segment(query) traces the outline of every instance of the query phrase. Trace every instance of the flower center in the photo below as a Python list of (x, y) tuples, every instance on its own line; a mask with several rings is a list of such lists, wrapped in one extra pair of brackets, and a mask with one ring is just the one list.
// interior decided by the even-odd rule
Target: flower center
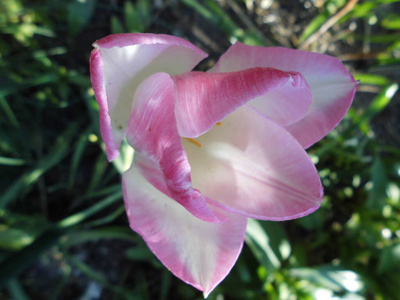
[[(202, 148), (203, 147), (201, 143), (195, 139), (193, 138), (183, 138), (186, 140), (200, 148)], [(219, 128), (222, 124), (222, 122), (218, 122), (213, 126), (218, 126)]]

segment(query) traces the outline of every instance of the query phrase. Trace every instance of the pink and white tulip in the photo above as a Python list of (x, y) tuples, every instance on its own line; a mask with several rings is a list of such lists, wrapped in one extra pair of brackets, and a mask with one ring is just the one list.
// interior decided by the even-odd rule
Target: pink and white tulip
[(263, 220), (281, 221), (304, 216), (318, 209), (323, 198), (322, 186), (317, 171), (304, 149), (325, 136), (340, 122), (352, 102), (357, 84), (339, 60), (325, 55), (281, 48), (253, 47), (238, 43), (232, 46), (208, 73), (191, 71), (207, 54), (183, 39), (166, 35), (144, 34), (118, 34), (105, 37), (95, 43), (91, 58), (91, 80), (100, 109), (100, 127), (109, 161), (116, 158), (123, 138), (136, 150), (132, 166), (123, 176), (124, 199), (131, 228), (143, 237), (149, 247), (168, 269), (182, 280), (204, 292), (205, 297), (224, 279), (235, 263), (243, 245), (248, 217)]

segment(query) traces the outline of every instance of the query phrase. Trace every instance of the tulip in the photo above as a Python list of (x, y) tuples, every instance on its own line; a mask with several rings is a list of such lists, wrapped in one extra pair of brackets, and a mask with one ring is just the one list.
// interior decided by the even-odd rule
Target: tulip
[(122, 175), (125, 206), (131, 228), (141, 235), (151, 250), (171, 272), (185, 282), (204, 292), (205, 297), (226, 277), (235, 263), (242, 248), (246, 232), (247, 218), (280, 221), (303, 217), (318, 209), (323, 198), (323, 190), (316, 168), (304, 150), (330, 132), (343, 118), (353, 99), (357, 84), (339, 60), (329, 56), (289, 49), (257, 47), (237, 43), (230, 47), (211, 70), (204, 72), (190, 71), (207, 55), (188, 41), (173, 36), (149, 34), (118, 34), (108, 36), (94, 43), (90, 64), (91, 80), (100, 110), (100, 128), (109, 161), (117, 158), (123, 137), (136, 150), (131, 168)]

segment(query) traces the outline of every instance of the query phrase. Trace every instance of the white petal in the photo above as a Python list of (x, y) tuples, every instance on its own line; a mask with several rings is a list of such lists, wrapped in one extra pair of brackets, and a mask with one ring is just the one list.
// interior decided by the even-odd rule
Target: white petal
[(151, 250), (171, 272), (182, 280), (202, 291), (207, 296), (227, 275), (235, 263), (240, 252), (243, 244), (247, 222), (247, 218), (221, 210), (215, 207), (211, 206), (215, 213), (224, 216), (227, 222), (215, 224), (203, 221), (193, 216), (180, 205), (152, 186), (139, 172), (137, 168), (134, 166), (123, 175), (124, 197), (127, 213), (131, 227), (142, 236)]

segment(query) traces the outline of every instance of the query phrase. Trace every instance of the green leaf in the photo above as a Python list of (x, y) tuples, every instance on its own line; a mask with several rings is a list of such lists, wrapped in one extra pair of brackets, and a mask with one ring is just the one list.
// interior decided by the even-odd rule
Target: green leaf
[(65, 257), (66, 257), (68, 262), (69, 262), (77, 268), (82, 271), (82, 273), (114, 292), (124, 296), (125, 299), (132, 295), (132, 292), (120, 286), (114, 285), (110, 283), (107, 279), (107, 276), (106, 276), (100, 272), (94, 269), (90, 266), (74, 256), (65, 253)]
[(247, 32), (242, 28), (235, 23), (227, 12), (218, 5), (218, 3), (212, 0), (205, 0), (204, 3), (199, 3), (199, 1), (193, 0), (181, 0), (182, 3), (189, 7), (193, 9), (200, 15), (204, 18), (211, 23), (215, 25), (229, 37), (227, 38), (233, 38), (238, 40), (242, 42), (246, 41), (256, 45), (263, 45), (264, 43), (263, 39), (255, 32)]
[(301, 218), (297, 219), (295, 222), (299, 224), (309, 230), (314, 230), (322, 227), (326, 219), (326, 212), (325, 210), (320, 208), (320, 209), (313, 213)]
[(22, 286), (18, 280), (14, 278), (15, 279), (11, 279), (8, 284), (8, 290), (13, 299), (24, 300), (28, 300), (30, 299), (24, 291)]
[(122, 198), (122, 190), (121, 192), (120, 190), (116, 192), (107, 197), (101, 201), (78, 213), (75, 214), (64, 219), (58, 223), (58, 226), (63, 227), (68, 227), (79, 224), (80, 223), (91, 216), (109, 206)]
[[(400, 34), (398, 33), (389, 33), (391, 34), (386, 34), (372, 35), (368, 36), (368, 40), (373, 43), (383, 43), (381, 44), (389, 43), (393, 43), (399, 41), (400, 37)], [(354, 37), (356, 39), (360, 41), (364, 41), (366, 36), (362, 35), (355, 34)], [(384, 52), (384, 55), (391, 55), (390, 53)]]
[(384, 109), (390, 102), (397, 91), (399, 87), (399, 84), (395, 83), (385, 88), (373, 101), (369, 107), (368, 114), (372, 116), (375, 115)]
[(167, 270), (163, 269), (162, 276), (162, 281), (160, 295), (159, 299), (162, 300), (167, 300), (168, 298), (168, 293), (170, 289), (172, 280), (171, 272), (170, 272)]
[(151, 12), (150, 7), (147, 0), (138, 0), (135, 6), (129, 1), (125, 2), (124, 9), (125, 21), (127, 28), (129, 32), (144, 32), (149, 25), (151, 21)]
[(90, 20), (95, 8), (96, 0), (74, 0), (68, 4), (68, 24), (72, 35), (76, 35), (84, 29)]
[(359, 121), (358, 125), (363, 132), (367, 134), (369, 131), (369, 124), (372, 118), (379, 113), (385, 108), (387, 107), (397, 91), (400, 86), (396, 83), (387, 86), (375, 97), (371, 103), (368, 108), (364, 113)]
[(211, 11), (197, 1), (193, 0), (181, 0), (184, 4), (192, 8), (193, 9), (200, 15), (213, 23), (217, 22), (216, 21), (216, 19), (213, 15)]
[(142, 28), (143, 28), (138, 17), (138, 13), (136, 11), (135, 7), (131, 1), (126, 1), (124, 7), (125, 22), (128, 30), (130, 32), (141, 32)]
[(0, 289), (4, 287), (8, 282), (31, 265), (42, 253), (50, 247), (57, 243), (59, 238), (63, 232), (59, 230), (54, 229), (48, 230), (39, 236), (33, 243), (19, 251), (11, 254), (3, 261), (0, 264)]
[(308, 37), (319, 29), (329, 18), (329, 13), (327, 12), (323, 12), (325, 13), (321, 13), (314, 18), (303, 31), (299, 38), (299, 43), (301, 43), (305, 41)]
[(275, 253), (270, 243), (270, 239), (263, 227), (259, 223), (258, 221), (249, 218), (246, 234), (246, 243), (252, 251), (257, 260), (265, 266), (269, 272), (275, 271), (281, 267), (281, 263), (279, 257), (277, 253)]
[(381, 209), (385, 203), (387, 196), (386, 191), (388, 183), (385, 167), (379, 155), (377, 154), (374, 159), (374, 164), (373, 162), (372, 170), (371, 181), (373, 185), (372, 189), (369, 191), (368, 195), (367, 206), (371, 209)]
[(86, 228), (87, 227), (92, 227), (101, 226), (110, 223), (116, 219), (121, 215), (125, 213), (125, 206), (123, 205), (122, 204), (119, 208), (114, 211), (113, 211), (106, 216), (92, 221), (91, 222), (87, 222), (84, 224)]
[(92, 173), (90, 182), (87, 189), (87, 192), (91, 192), (98, 189), (101, 185), (101, 180), (107, 169), (109, 164), (102, 152), (100, 153), (97, 159), (94, 167)]
[(0, 224), (0, 248), (6, 249), (9, 250), (18, 250), (32, 243), (34, 239), (34, 236), (20, 229), (12, 228), (9, 227), (5, 225)]
[(381, 23), (382, 27), (392, 30), (399, 30), (400, 28), (400, 15), (398, 14), (391, 13), (382, 20)]
[(360, 84), (364, 84), (382, 86), (386, 86), (390, 84), (390, 80), (386, 77), (380, 75), (363, 73), (353, 73), (355, 80), (359, 80), (360, 82)]
[(266, 221), (259, 224), (262, 226), (269, 238), (269, 242), (274, 252), (278, 257), (281, 261), (289, 258), (291, 251), (291, 246), (287, 237), (285, 231), (282, 227), (281, 223), (275, 222)]
[(383, 249), (379, 258), (378, 267), (378, 272), (381, 274), (388, 271), (392, 270), (397, 269), (400, 267), (400, 244), (397, 245), (389, 246)]
[(148, 0), (137, 0), (137, 4), (136, 5), (138, 12), (138, 16), (142, 23), (143, 28), (144, 32), (150, 24), (151, 22), (152, 17), (151, 16), (151, 9), (152, 9), (150, 5), (151, 2)]
[(337, 292), (341, 292), (345, 291), (352, 292), (357, 292), (363, 289), (363, 285), (362, 280), (358, 274), (352, 271), (348, 270), (341, 270), (337, 268), (329, 266), (324, 267), (314, 268), (295, 268), (290, 270), (290, 274), (301, 279), (310, 281), (317, 285), (331, 290)]
[(33, 87), (46, 84), (53, 83), (59, 80), (59, 76), (53, 73), (48, 72), (48, 73), (41, 75), (33, 77), (35, 78), (24, 80), (24, 82), (22, 83), (13, 82), (10, 84), (7, 83), (6, 85), (1, 84), (0, 87), (0, 97), (5, 96), (22, 91), (22, 90)]
[(84, 243), (97, 241), (103, 239), (121, 239), (134, 242), (138, 242), (139, 236), (132, 231), (129, 227), (119, 227), (114, 226), (110, 227), (105, 227), (100, 229), (86, 230), (80, 230), (68, 232), (65, 237), (62, 241), (62, 246), (67, 248)]
[(15, 115), (8, 103), (4, 97), (0, 96), (0, 106), (3, 110), (5, 113), (7, 117), (9, 122), (15, 127), (17, 128), (20, 127), (18, 120)]
[(117, 17), (113, 16), (111, 16), (111, 30), (113, 34), (124, 33), (125, 31), (125, 30), (122, 24), (118, 19)]
[(125, 252), (126, 257), (129, 259), (137, 261), (151, 261), (155, 260), (155, 257), (153, 253), (144, 245), (143, 247), (134, 247), (130, 248), (127, 250)]
[(107, 196), (115, 192), (117, 192), (121, 190), (121, 185), (120, 183), (109, 186), (108, 186), (102, 189), (96, 189), (95, 191), (88, 193), (85, 194), (77, 198), (76, 203), (80, 203), (85, 200), (92, 199), (94, 198)]
[(20, 166), (25, 164), (25, 161), (21, 159), (13, 158), (11, 158), (0, 156), (0, 165), (16, 166)]
[(232, 19), (227, 13), (227, 12), (220, 7), (217, 2), (208, 0), (206, 0), (205, 3), (206, 6), (216, 18), (215, 17), (216, 25), (222, 30), (230, 36), (228, 37), (234, 37), (242, 41), (245, 35), (245, 33), (243, 29), (235, 23)]
[(366, 1), (367, 2), (359, 3), (355, 6), (353, 10), (348, 16), (348, 18), (362, 18), (370, 15), (370, 14), (375, 7), (379, 5), (379, 4), (380, 3), (371, 1), (372, 2)]
[(78, 173), (78, 168), (81, 161), (88, 142), (88, 136), (91, 129), (90, 125), (89, 128), (83, 131), (83, 132), (76, 143), (73, 148), (74, 148), (70, 170), (68, 183), (69, 181), (69, 190), (71, 190)]
[(35, 167), (29, 171), (24, 174), (11, 185), (0, 197), (0, 208), (4, 208), (12, 201), (18, 197), (22, 193), (28, 190), (43, 174), (56, 165), (67, 155), (70, 150), (70, 141), (77, 131), (77, 126), (79, 126), (76, 122), (73, 126), (69, 127), (65, 132), (61, 133), (55, 145), (43, 159), (39, 161)]

